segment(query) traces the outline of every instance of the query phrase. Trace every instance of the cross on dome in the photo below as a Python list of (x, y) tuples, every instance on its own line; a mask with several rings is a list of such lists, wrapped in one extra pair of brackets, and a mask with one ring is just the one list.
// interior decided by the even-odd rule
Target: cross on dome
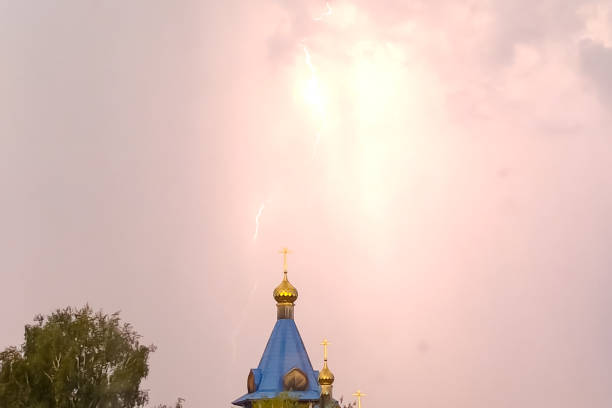
[(364, 396), (368, 395), (363, 393), (359, 390), (357, 390), (357, 392), (351, 395), (358, 397), (358, 408), (361, 408), (361, 397)]
[(324, 339), (322, 343), (320, 343), (324, 348), (324, 360), (327, 361), (327, 346), (331, 344), (327, 339)]
[[(278, 253), (283, 254), (284, 271), (284, 275), (283, 280), (275, 289), (273, 293), (274, 298), (279, 305), (293, 305), (298, 297), (298, 292), (296, 288), (290, 283), (287, 276), (288, 274), (287, 259), (287, 255), (291, 253), (287, 247), (283, 247)], [(282, 307), (281, 309), (285, 312), (286, 307)], [(292, 308), (288, 308), (291, 309), (290, 314), (292, 319)], [(290, 316), (283, 312), (282, 315), (285, 316)]]
[(283, 266), (285, 274), (288, 270), (287, 261), (287, 255), (291, 253), (291, 252), (286, 246), (279, 251), (280, 254), (283, 254)]

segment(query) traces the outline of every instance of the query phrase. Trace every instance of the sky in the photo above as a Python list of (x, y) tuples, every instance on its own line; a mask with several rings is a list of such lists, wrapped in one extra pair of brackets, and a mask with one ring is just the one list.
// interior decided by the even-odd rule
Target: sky
[(226, 407), (245, 392), (248, 369), (256, 367), (277, 317), (272, 292), (282, 278), (281, 246), (289, 246), (289, 279), (300, 291), (294, 316), (315, 369), (322, 367), (321, 339), (330, 339), (329, 366), (336, 376), (333, 395), (348, 397), (359, 388), (364, 392), (363, 407), (404, 406), (436, 408), (610, 407), (612, 403), (612, 140), (612, 0), (413, 0), (291, 1), (12, 1), (0, 0), (0, 348), (22, 343), (24, 326), (37, 314), (86, 303), (110, 313), (116, 311), (142, 335), (142, 342), (157, 345), (145, 385), (153, 403), (169, 403), (183, 396), (187, 407)]

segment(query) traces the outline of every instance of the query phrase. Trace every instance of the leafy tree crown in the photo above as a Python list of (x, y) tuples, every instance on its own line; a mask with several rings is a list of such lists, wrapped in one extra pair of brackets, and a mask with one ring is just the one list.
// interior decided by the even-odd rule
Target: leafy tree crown
[(140, 388), (141, 381), (149, 374), (148, 357), (156, 348), (152, 345), (147, 346), (140, 344), (140, 337), (129, 324), (121, 321), (118, 312), (108, 315), (101, 312), (94, 312), (88, 305), (80, 309), (66, 308), (57, 310), (48, 316), (37, 315), (33, 324), (25, 326), (25, 342), (19, 347), (10, 347), (0, 353), (0, 407), (12, 408), (130, 408), (144, 406), (148, 401), (148, 392)]

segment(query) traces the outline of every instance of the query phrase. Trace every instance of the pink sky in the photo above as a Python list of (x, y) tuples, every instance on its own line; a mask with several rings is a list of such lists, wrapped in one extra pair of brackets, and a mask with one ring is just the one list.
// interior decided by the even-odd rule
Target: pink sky
[[(331, 1), (331, 16), (322, 1), (74, 1), (0, 1), (0, 272), (0, 348), (21, 343), (24, 325), (36, 314), (87, 302), (110, 313), (119, 309), (149, 343), (157, 344), (147, 384), (154, 404), (185, 397), (188, 407), (224, 407), (245, 392), (248, 369), (256, 367), (276, 318), (272, 291), (282, 278), (281, 246), (290, 246), (289, 278), (300, 292), (295, 318), (316, 370), (322, 365), (321, 339), (330, 339), (329, 364), (336, 377), (335, 396), (364, 390), (363, 408), (394, 406), (442, 408), (609, 408), (612, 404), (612, 12), (612, 1), (523, 0)], [(255, 217), (263, 202), (258, 235), (254, 241)]]

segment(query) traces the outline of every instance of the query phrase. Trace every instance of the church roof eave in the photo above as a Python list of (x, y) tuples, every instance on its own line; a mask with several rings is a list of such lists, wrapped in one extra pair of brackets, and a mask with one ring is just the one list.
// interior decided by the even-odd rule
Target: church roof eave
[[(278, 396), (279, 392), (274, 390), (258, 390), (253, 393), (249, 393), (244, 395), (236, 400), (232, 402), (233, 405), (242, 406), (246, 405), (248, 401), (254, 401), (264, 399), (269, 399), (274, 398)], [(320, 398), (320, 392), (313, 390), (307, 390), (305, 391), (289, 391), (288, 396), (293, 399), (300, 401), (318, 401)]]

